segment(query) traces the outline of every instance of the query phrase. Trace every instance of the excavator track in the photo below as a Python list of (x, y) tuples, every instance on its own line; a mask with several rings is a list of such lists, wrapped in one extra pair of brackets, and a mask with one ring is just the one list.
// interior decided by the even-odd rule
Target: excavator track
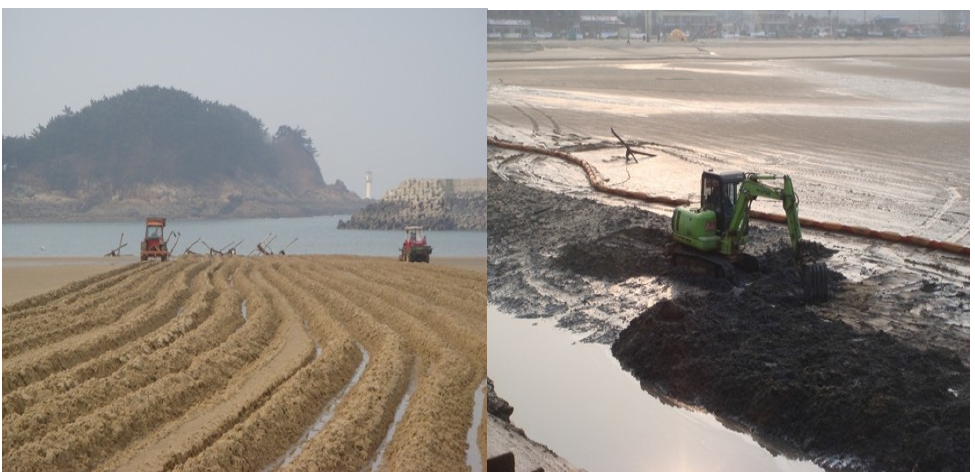
[[(742, 254), (735, 258), (729, 258), (721, 255), (700, 252), (676, 243), (670, 243), (667, 250), (675, 267), (679, 270), (722, 278), (736, 283), (739, 272), (755, 272), (761, 270), (761, 264), (758, 258), (747, 254)], [(816, 304), (829, 301), (828, 270), (825, 263), (818, 262), (803, 265), (800, 273), (804, 298), (807, 303)]]
[(734, 264), (728, 259), (724, 257), (692, 250), (676, 243), (670, 243), (667, 249), (673, 263), (678, 269), (700, 274), (711, 275), (719, 278), (723, 278), (733, 282), (736, 278), (736, 270)]

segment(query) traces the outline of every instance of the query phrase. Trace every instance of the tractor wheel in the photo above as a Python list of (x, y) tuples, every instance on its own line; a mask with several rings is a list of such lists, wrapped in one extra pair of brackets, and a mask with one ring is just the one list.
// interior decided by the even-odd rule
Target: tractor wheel
[(166, 262), (168, 258), (168, 256), (164, 255), (159, 257), (161, 258), (161, 262)]
[(144, 254), (140, 256), (140, 260), (143, 261), (143, 262), (148, 260), (148, 257)]

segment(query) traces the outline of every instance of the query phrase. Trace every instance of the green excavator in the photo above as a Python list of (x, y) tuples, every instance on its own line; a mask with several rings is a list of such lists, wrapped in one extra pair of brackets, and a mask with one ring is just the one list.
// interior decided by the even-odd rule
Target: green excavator
[[(798, 202), (790, 177), (739, 172), (717, 173), (707, 171), (702, 174), (701, 187), (701, 208), (679, 207), (675, 209), (672, 218), (673, 239), (679, 243), (671, 250), (675, 259), (679, 264), (701, 268), (720, 276), (734, 278), (736, 266), (746, 270), (755, 270), (759, 266), (757, 259), (742, 252), (749, 239), (749, 211), (752, 202), (759, 197), (781, 201), (785, 210), (791, 243), (795, 256), (796, 269), (801, 280), (806, 300), (813, 303), (825, 302), (829, 297), (827, 268), (824, 263), (814, 263), (804, 249), (797, 208)], [(772, 187), (763, 182), (778, 179), (783, 181), (783, 188)]]

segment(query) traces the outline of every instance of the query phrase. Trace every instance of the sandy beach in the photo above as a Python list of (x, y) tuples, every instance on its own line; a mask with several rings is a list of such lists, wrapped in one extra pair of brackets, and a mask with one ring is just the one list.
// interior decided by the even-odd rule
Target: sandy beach
[(123, 256), (118, 258), (100, 257), (5, 257), (2, 261), (2, 302), (6, 305), (56, 289), (69, 283), (85, 279), (94, 275), (138, 262), (138, 258), (134, 256)]
[[(2, 263), (2, 299), (3, 305), (11, 304), (32, 296), (38, 295), (58, 288), (71, 282), (79, 281), (97, 274), (139, 262), (135, 256), (122, 256), (117, 258), (103, 257), (4, 257)], [(430, 260), (432, 265), (458, 268), (486, 273), (486, 258), (450, 257), (435, 257)]]

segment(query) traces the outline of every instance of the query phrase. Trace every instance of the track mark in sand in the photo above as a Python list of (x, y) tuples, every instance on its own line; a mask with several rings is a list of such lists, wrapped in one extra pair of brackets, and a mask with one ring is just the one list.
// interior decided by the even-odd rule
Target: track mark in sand
[(923, 229), (931, 228), (936, 222), (940, 220), (943, 215), (961, 198), (961, 195), (955, 187), (948, 187), (947, 190), (949, 195), (947, 201), (933, 214), (922, 223), (920, 227)]
[(480, 426), (484, 419), (483, 415), (486, 396), (487, 379), (485, 378), (478, 386), (474, 393), (474, 406), (472, 416), (473, 418), (471, 427), (468, 433), (468, 445), (467, 464), (473, 472), (478, 472), (482, 470), (482, 454), (478, 442), (478, 431)]
[(517, 106), (511, 105), (512, 107), (526, 117), (531, 122), (532, 128), (532, 134), (537, 135), (541, 132), (538, 124), (536, 120), (526, 112)]
[(546, 118), (551, 122), (553, 128), (553, 132), (557, 135), (561, 136), (561, 128), (558, 122), (551, 116), (547, 114), (539, 109), (535, 107), (531, 107), (531, 109), (537, 112)]
[(663, 144), (655, 142), (641, 143), (638, 142), (637, 145), (655, 150), (672, 156), (684, 161), (705, 166), (709, 166), (716, 162), (719, 163), (728, 164), (727, 160), (714, 156), (689, 148), (680, 146)]
[(966, 220), (966, 223), (963, 228), (960, 229), (948, 237), (948, 241), (959, 242), (963, 241), (967, 243), (970, 238), (970, 220)]
[(302, 453), (304, 446), (323, 430), (329, 421), (333, 418), (336, 408), (341, 402), (347, 394), (357, 383), (368, 365), (370, 357), (368, 351), (360, 344), (356, 341), (356, 345), (362, 354), (362, 359), (351, 380), (343, 388), (335, 398), (327, 404), (311, 427), (308, 428), (297, 443), (293, 446), (281, 457), (262, 469), (263, 472), (272, 471), (289, 464)]
[(373, 472), (379, 471), (383, 463), (383, 456), (387, 447), (394, 436), (397, 426), (402, 419), (409, 404), (410, 399), (416, 389), (417, 383), (417, 374), (414, 367), (409, 386), (403, 396), (395, 412), (394, 417), (385, 437), (377, 450), (376, 455), (369, 469)]
[(507, 122), (502, 120), (491, 114), (487, 114), (487, 118), (491, 119), (505, 126), (506, 126), (514, 128), (514, 126)]

